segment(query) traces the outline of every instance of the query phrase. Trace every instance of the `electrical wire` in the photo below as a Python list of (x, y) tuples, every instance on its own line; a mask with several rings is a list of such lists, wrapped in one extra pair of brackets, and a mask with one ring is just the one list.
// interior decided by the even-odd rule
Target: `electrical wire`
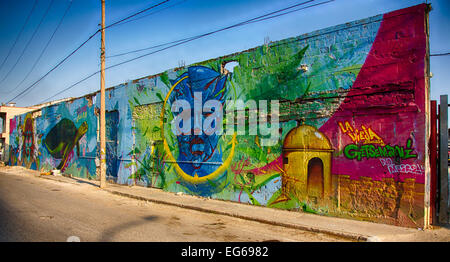
[(450, 55), (450, 51), (449, 53), (445, 53), (435, 54), (430, 54), (430, 56), (445, 56)]
[[(263, 15), (245, 21), (240, 23), (210, 32), (193, 37), (187, 38), (183, 41), (184, 40), (177, 40), (174, 44), (164, 48), (127, 60), (113, 65), (104, 69), (110, 69), (121, 65), (141, 58), (150, 55), (166, 50), (170, 48), (178, 46), (192, 41), (201, 38), (223, 31), (236, 27), (269, 19), (272, 19), (279, 16), (288, 14), (289, 13), (277, 15), (272, 17), (267, 17), (280, 12), (312, 2), (316, 0), (310, 0), (305, 2), (298, 4), (282, 9)], [(309, 6), (297, 9), (296, 11), (302, 10), (331, 2), (336, 0), (328, 0), (330, 1), (323, 2)]]
[[(177, 40), (170, 42), (153, 46), (139, 49), (135, 50), (108, 56), (105, 58), (110, 58), (122, 56), (147, 50), (149, 50), (164, 46), (181, 42), (192, 39), (193, 40), (197, 39), (199, 37), (205, 36), (211, 33), (212, 34), (217, 32), (218, 31), (214, 31), (209, 33), (191, 37), (186, 38)], [(234, 25), (231, 27), (235, 27), (262, 21), (275, 18), (281, 16), (315, 6), (324, 4), (335, 1), (336, 0), (330, 0), (328, 1), (319, 3), (305, 7), (289, 11), (279, 14), (267, 17), (261, 18), (256, 20), (250, 19), (254, 21), (248, 21)], [(292, 7), (297, 7), (297, 4), (296, 6), (289, 7), (286, 9), (294, 8)], [(305, 3), (316, 1), (314, 0), (306, 2)], [(273, 12), (279, 12), (284, 10), (280, 10)]]
[(155, 8), (161, 5), (170, 1), (172, 0), (166, 0), (147, 8), (142, 10), (129, 16), (122, 19), (109, 25), (104, 28), (106, 29), (115, 26), (127, 20), (140, 14)]
[(129, 54), (140, 52), (142, 51), (154, 49), (160, 47), (166, 46), (172, 44), (177, 43), (191, 39), (195, 38), (193, 37), (190, 37), (182, 39), (166, 43), (153, 46), (140, 49), (135, 50), (122, 53), (116, 54), (117, 55), (106, 56), (106, 58), (110, 58), (122, 56)]
[(0, 72), (3, 67), (5, 63), (9, 57), (12, 51), (16, 45), (20, 37), (24, 30), (24, 29), (28, 23), (31, 16), (34, 11), (37, 4), (37, 0), (35, 0), (34, 4), (24, 23), (15, 40), (7, 55), (0, 66)]
[(279, 14), (268, 17), (263, 18), (250, 22), (251, 23), (261, 22), (262, 21), (275, 18), (281, 16), (285, 15), (302, 10), (308, 8), (325, 4), (335, 1), (336, 0), (329, 0), (327, 1), (315, 4), (309, 6), (296, 9), (292, 10)]
[(20, 55), (13, 66), (8, 72), (6, 75), (0, 82), (1, 83), (6, 79), (7, 79), (10, 74), (15, 68), (23, 56), (25, 52), (28, 48), (35, 36), (46, 17), (54, 1), (52, 0), (47, 8), (38, 25), (34, 31), (31, 37), (27, 43), (26, 44)]
[(136, 18), (131, 20), (125, 21), (116, 25), (118, 26), (126, 24), (130, 22), (136, 21), (149, 16), (163, 11), (172, 7), (174, 7), (183, 3), (189, 0), (182, 0), (178, 2), (168, 6), (160, 9), (156, 11), (150, 13)]
[(93, 34), (78, 47), (67, 56), (61, 61), (56, 65), (49, 71), (31, 85), (24, 90), (13, 98), (8, 101), (7, 103), (9, 103), (24, 93), (29, 90), (47, 76), (53, 71), (55, 70), (69, 58), (74, 54), (89, 41), (99, 32), (101, 31), (99, 30)]
[[(263, 18), (270, 16), (274, 16), (269, 19), (281, 16), (281, 15), (274, 15), (274, 14), (308, 3), (316, 1), (314, 0), (309, 0), (309, 1), (279, 10), (254, 18), (245, 21), (237, 24), (220, 29), (207, 33), (198, 36), (187, 38), (183, 41), (184, 40), (177, 40), (174, 44), (164, 48), (127, 60), (113, 65), (105, 68), (107, 70), (141, 58), (150, 55), (181, 45), (189, 42), (212, 34), (230, 29), (235, 27), (265, 20), (270, 18), (265, 19)], [(42, 103), (59, 95), (94, 76), (100, 72), (100, 70), (91, 74), (75, 83), (46, 99), (39, 102)], [(328, 0), (330, 1), (323, 2), (309, 6), (298, 9), (296, 11), (304, 10), (305, 9), (335, 1), (336, 0)], [(287, 13), (283, 15), (289, 14)]]
[[(56, 69), (75, 53), (89, 41), (96, 35), (102, 30), (100, 29), (99, 28), (96, 32), (89, 36), (90, 37), (86, 40), (79, 46), (56, 65), (49, 71), (32, 84), (26, 88), (21, 92), (13, 98), (6, 103), (9, 103), (20, 96), (21, 96), (41, 81), (52, 72)], [(161, 2), (150, 7), (140, 11), (136, 13), (111, 24), (105, 27), (105, 29), (118, 25), (123, 22), (137, 15), (152, 9), (160, 5), (169, 1), (171, 0), (166, 0), (162, 2)]]
[[(256, 22), (260, 22), (257, 20), (262, 19), (275, 14), (278, 13), (306, 4), (316, 1), (317, 0), (310, 0), (305, 2), (304, 2), (287, 7), (270, 13), (253, 18), (221, 29), (195, 36), (177, 40), (170, 42), (158, 45), (140, 49), (135, 50), (117, 54), (115, 55), (108, 56), (107, 58), (109, 58), (121, 56), (129, 54), (143, 51), (153, 49), (164, 46), (178, 43), (186, 41), (190, 41), (213, 34), (230, 29), (236, 27)], [(333, 1), (335, 0), (330, 0)], [(300, 10), (295, 10), (298, 11)]]
[[(9, 92), (12, 92), (16, 90), (28, 77), (34, 69), (40, 60), (47, 49), (50, 43), (51, 42), (62, 23), (68, 12), (72, 4), (72, 1), (70, 1), (63, 15), (57, 25), (51, 36), (47, 42), (45, 46), (36, 60), (31, 68), (19, 84)], [(51, 0), (53, 1), (55, 0)]]

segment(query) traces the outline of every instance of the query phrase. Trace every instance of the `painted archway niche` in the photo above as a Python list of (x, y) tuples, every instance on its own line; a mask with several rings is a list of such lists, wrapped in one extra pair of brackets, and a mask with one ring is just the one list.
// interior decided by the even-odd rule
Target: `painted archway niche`
[(329, 140), (326, 136), (315, 127), (303, 124), (303, 121), (299, 121), (299, 125), (291, 130), (286, 136), (283, 145), (283, 162), (282, 189), (282, 194), (276, 202), (281, 202), (290, 200), (295, 197), (299, 202), (307, 203), (310, 207), (316, 207), (327, 202), (332, 193), (331, 162), (333, 149)]

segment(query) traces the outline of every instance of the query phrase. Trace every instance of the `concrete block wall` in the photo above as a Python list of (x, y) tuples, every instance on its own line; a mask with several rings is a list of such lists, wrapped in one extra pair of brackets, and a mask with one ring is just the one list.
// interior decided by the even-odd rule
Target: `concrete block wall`
[[(427, 35), (426, 26), (427, 6), (423, 4), (394, 12), (340, 25), (257, 47), (252, 49), (135, 80), (108, 89), (106, 94), (108, 179), (120, 184), (135, 184), (160, 188), (164, 190), (276, 208), (295, 210), (421, 228), (424, 223), (425, 180), (428, 174), (426, 148), (427, 141), (425, 112), (429, 97), (425, 79)], [(99, 92), (44, 108), (41, 116), (23, 115), (16, 117), (17, 126), (11, 134), (11, 148), (10, 165), (22, 165), (43, 171), (58, 168), (75, 176), (95, 178), (98, 164), (97, 116), (100, 103)], [(263, 144), (270, 137), (260, 131), (265, 121), (259, 121), (258, 134), (243, 134), (185, 135), (177, 136), (171, 131), (178, 114), (173, 108), (175, 101), (184, 100), (193, 107), (195, 91), (202, 95), (201, 107), (208, 100), (217, 100), (225, 110), (230, 109), (225, 101), (280, 101), (279, 125), (271, 125), (279, 135), (269, 147)], [(236, 64), (232, 71), (224, 68), (231, 62)], [(204, 121), (213, 114), (208, 112), (199, 118)], [(50, 132), (56, 135), (51, 139), (47, 137)], [(275, 117), (275, 113), (269, 110), (269, 116)]]

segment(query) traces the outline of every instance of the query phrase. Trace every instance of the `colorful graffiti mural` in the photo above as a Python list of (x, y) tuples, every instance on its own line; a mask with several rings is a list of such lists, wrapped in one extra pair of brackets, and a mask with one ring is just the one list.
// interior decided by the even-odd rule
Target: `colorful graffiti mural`
[[(223, 107), (227, 93), (225, 84), (227, 77), (209, 68), (202, 66), (188, 67), (188, 70), (176, 79), (171, 81), (172, 87), (166, 97), (166, 104), (168, 98), (171, 105), (171, 111), (174, 118), (172, 126), (176, 133), (180, 133), (176, 137), (178, 151), (178, 155), (177, 159), (173, 158), (168, 145), (166, 149), (169, 160), (173, 161), (177, 171), (182, 178), (182, 182), (189, 190), (198, 192), (199, 195), (210, 195), (218, 190), (216, 183), (220, 183), (226, 175), (226, 169), (230, 162), (222, 164), (222, 151), (218, 146), (218, 142), (221, 137), (211, 130), (211, 125), (222, 125), (220, 120), (222, 116), (213, 117), (212, 123), (204, 130), (204, 124), (213, 113), (203, 110), (206, 105), (204, 101), (208, 101), (214, 98), (220, 103), (219, 106)], [(172, 110), (178, 108), (177, 101), (185, 101), (189, 103), (189, 107), (194, 109), (193, 116), (187, 115), (188, 121), (184, 121), (177, 115), (182, 114)], [(192, 110), (183, 110), (182, 112), (190, 113)], [(178, 131), (181, 123), (183, 131)], [(231, 161), (232, 153), (229, 158)], [(168, 143), (164, 140), (165, 145)]]
[(82, 177), (89, 177), (95, 174), (96, 131), (97, 121), (92, 109), (92, 104), (89, 108), (89, 102), (84, 99), (65, 104), (59, 104), (41, 109), (40, 114), (28, 113), (24, 119), (20, 116), (15, 118), (16, 128), (11, 133), (10, 138), (17, 141), (10, 146), (13, 153), (10, 154), (10, 159), (9, 164), (14, 165), (22, 165), (34, 169), (45, 171), (56, 169)]
[(69, 158), (73, 152), (73, 149), (76, 147), (78, 157), (80, 154), (79, 141), (85, 134), (87, 132), (88, 126), (86, 122), (83, 122), (78, 129), (76, 127), (74, 123), (68, 119), (64, 118), (53, 127), (49, 132), (43, 142), (46, 148), (52, 156), (56, 159), (61, 159), (60, 164), (56, 168), (64, 171), (67, 165)]
[(18, 129), (20, 134), (18, 138), (19, 143), (18, 144), (18, 148), (14, 151), (18, 153), (17, 161), (23, 165), (28, 168), (34, 168), (39, 164), (35, 161), (39, 161), (38, 157), (39, 153), (37, 147), (38, 139), (35, 132), (36, 126), (31, 114), (29, 113), (25, 115), (25, 116), (23, 125)]
[[(418, 227), (423, 223), (426, 162), (425, 106), (428, 90), (425, 83), (427, 35), (425, 22), (427, 6), (423, 4), (264, 45), (256, 48), (131, 81), (107, 90), (106, 111), (115, 112), (109, 122), (111, 161), (107, 163), (113, 167), (108, 178), (120, 184), (135, 184), (160, 188), (164, 190), (271, 207), (367, 220), (406, 226)], [(23, 115), (15, 118), (16, 127), (11, 133), (13, 144), (9, 163), (46, 171), (55, 167), (79, 177), (96, 177), (98, 155), (97, 116), (100, 105), (98, 93), (41, 109), (42, 116)], [(242, 100), (244, 107), (240, 109), (230, 106)], [(226, 69), (229, 62), (234, 64), (233, 71)], [(228, 129), (222, 133), (216, 131), (222, 126)]]

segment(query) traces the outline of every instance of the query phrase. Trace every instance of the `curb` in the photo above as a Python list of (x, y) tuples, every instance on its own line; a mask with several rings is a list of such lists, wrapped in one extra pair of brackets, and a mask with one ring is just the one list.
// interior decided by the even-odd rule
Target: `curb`
[(335, 236), (355, 241), (362, 242), (367, 242), (372, 240), (374, 236), (368, 236), (336, 230), (333, 230), (317, 227), (301, 225), (297, 225), (269, 220), (247, 216), (229, 212), (225, 212), (203, 208), (195, 206), (175, 203), (167, 201), (159, 200), (138, 196), (109, 189), (103, 189), (103, 190), (113, 194), (134, 199), (139, 200), (153, 202), (159, 204), (169, 205), (187, 209), (195, 210), (197, 211), (222, 215), (253, 221), (271, 225), (302, 230), (317, 233), (321, 233)]

